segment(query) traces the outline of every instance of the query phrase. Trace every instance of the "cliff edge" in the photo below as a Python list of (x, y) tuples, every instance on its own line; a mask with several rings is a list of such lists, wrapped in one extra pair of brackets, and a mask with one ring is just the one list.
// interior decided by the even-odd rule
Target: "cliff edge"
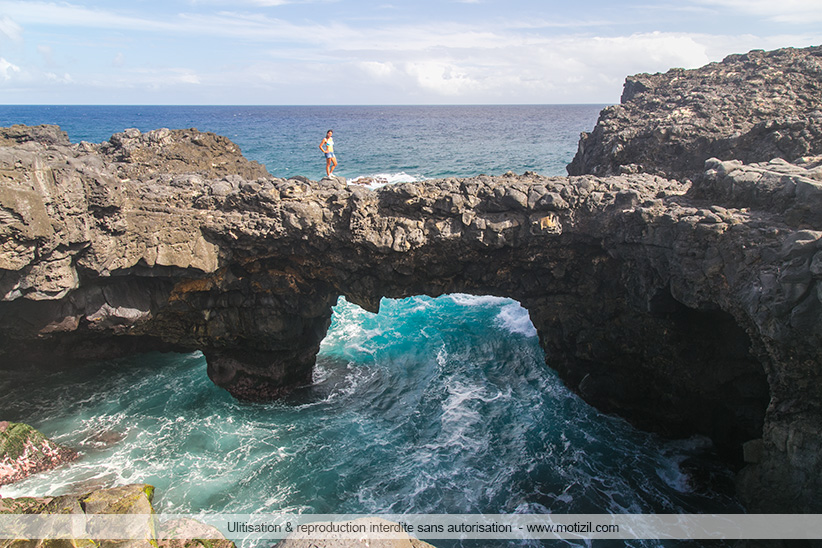
[[(708, 434), (730, 461), (744, 466), (737, 485), (751, 511), (822, 512), (822, 283), (822, 157), (782, 158), (766, 147), (743, 148), (742, 159), (702, 157), (699, 169), (671, 163), (670, 174), (688, 173), (689, 183), (629, 168), (620, 175), (586, 175), (548, 178), (533, 173), (391, 185), (375, 191), (334, 180), (275, 179), (223, 138), (191, 130), (125, 131), (100, 144), (71, 143), (57, 127), (0, 129), (0, 356), (7, 367), (24, 367), (40, 361), (85, 360), (147, 350), (203, 350), (210, 379), (239, 398), (264, 401), (310, 381), (314, 361), (339, 296), (376, 312), (381, 298), (461, 292), (512, 297), (528, 309), (549, 363), (573, 389), (598, 408), (625, 416), (641, 427), (672, 435)], [(789, 57), (817, 63), (819, 48), (789, 53), (750, 53), (757, 63), (739, 63), (739, 97), (773, 93), (769, 86), (743, 87), (776, 60)], [(704, 80), (700, 69), (642, 78), (688, 90)], [(778, 99), (798, 102), (790, 117), (818, 111), (822, 93), (797, 94)], [(662, 171), (669, 156), (660, 151), (652, 171)], [(643, 92), (626, 86), (628, 97), (638, 98)], [(813, 135), (814, 117), (801, 118)]]
[(594, 174), (603, 175), (637, 172), (648, 172), (679, 179), (699, 177), (707, 159), (738, 160), (747, 163), (766, 161), (776, 158), (793, 161), (803, 157), (822, 154), (822, 46), (801, 49), (787, 48), (768, 52), (757, 50), (745, 54), (728, 56), (723, 61), (692, 70), (673, 69), (663, 74), (640, 74), (626, 78), (620, 104), (603, 109), (593, 131), (582, 135), (577, 154), (567, 169), (570, 175)]

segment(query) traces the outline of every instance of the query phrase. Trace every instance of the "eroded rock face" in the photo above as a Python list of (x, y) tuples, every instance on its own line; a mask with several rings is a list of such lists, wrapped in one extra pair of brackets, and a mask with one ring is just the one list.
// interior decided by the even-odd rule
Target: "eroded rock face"
[[(455, 292), (506, 295), (528, 307), (550, 365), (557, 368), (568, 384), (596, 406), (628, 417), (641, 426), (670, 434), (708, 433), (731, 458), (740, 458), (742, 443), (765, 436), (763, 455), (788, 451), (766, 436), (781, 402), (813, 422), (819, 344), (816, 252), (821, 234), (807, 228), (817, 220), (803, 205), (816, 191), (814, 169), (778, 164), (748, 166), (710, 162), (704, 180), (690, 190), (677, 182), (642, 174), (613, 177), (546, 178), (532, 173), (397, 185), (374, 191), (333, 180), (318, 182), (261, 177), (254, 180), (208, 172), (161, 174), (108, 155), (109, 146), (30, 140), (0, 148), (4, 192), (19, 199), (4, 201), (2, 295), (0, 322), (5, 362), (96, 358), (157, 348), (205, 351), (210, 378), (241, 399), (269, 399), (310, 380), (314, 360), (339, 295), (376, 312), (380, 298)], [(766, 188), (782, 200), (764, 198), (731, 181), (749, 181), (753, 172), (774, 183)], [(187, 135), (177, 149), (198, 145)], [(797, 385), (808, 392), (797, 400)]]
[[(86, 359), (154, 349), (203, 350), (211, 379), (241, 399), (266, 400), (310, 380), (314, 361), (338, 295), (375, 312), (381, 298), (461, 292), (510, 296), (528, 308), (550, 366), (557, 369), (567, 384), (600, 409), (621, 414), (643, 427), (671, 435), (707, 434), (731, 461), (749, 460), (738, 485), (751, 511), (822, 511), (822, 383), (820, 168), (821, 158), (807, 157), (792, 163), (766, 157), (748, 162), (708, 158), (687, 184), (646, 173), (548, 178), (533, 173), (393, 185), (374, 191), (338, 180), (276, 179), (260, 171), (223, 140), (193, 132), (124, 133), (101, 145), (67, 143), (57, 128), (15, 128), (0, 132), (0, 338), (0, 359), (25, 365), (37, 360)], [(676, 86), (691, 72), (654, 77), (656, 88)], [(763, 63), (799, 53), (748, 54)], [(811, 64), (817, 51), (811, 47), (802, 58)], [(224, 143), (214, 151), (199, 142)], [(655, 170), (670, 157), (660, 152)]]
[(699, 175), (706, 160), (713, 157), (750, 163), (780, 158), (790, 161), (806, 156), (822, 154), (822, 46), (802, 49), (787, 48), (770, 52), (756, 51), (741, 55), (733, 55), (695, 70), (673, 69), (663, 74), (640, 74), (627, 78), (620, 104), (604, 109), (594, 130), (582, 136), (577, 154), (567, 170), (570, 175), (592, 174), (603, 175), (642, 171), (678, 178), (691, 178)]

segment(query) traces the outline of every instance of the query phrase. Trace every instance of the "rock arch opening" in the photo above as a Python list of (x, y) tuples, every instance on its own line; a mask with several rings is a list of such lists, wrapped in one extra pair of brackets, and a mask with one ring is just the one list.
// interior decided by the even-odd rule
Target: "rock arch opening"
[[(423, 296), (381, 300), (380, 313), (370, 313), (341, 297), (318, 355), (314, 386), (298, 398), (301, 403), (347, 402), (353, 415), (351, 431), (374, 427), (373, 431), (360, 433), (369, 439), (384, 435), (383, 443), (402, 443), (404, 455), (398, 458), (414, 472), (391, 469), (398, 477), (375, 488), (382, 493), (390, 483), (407, 494), (414, 504), (459, 502), (461, 511), (480, 511), (485, 504), (494, 503), (513, 511), (566, 511), (581, 507), (618, 510), (610, 496), (616, 496), (631, 508), (659, 511), (677, 497), (690, 501), (683, 508), (698, 510), (710, 498), (728, 497), (731, 473), (724, 471), (697, 486), (698, 474), (686, 468), (703, 466), (710, 450), (697, 439), (675, 441), (637, 429), (616, 415), (603, 414), (574, 394), (547, 363), (528, 312), (514, 299), (448, 293), (436, 298)], [(405, 481), (420, 488), (418, 493), (400, 485)], [(519, 509), (515, 503), (517, 489), (523, 489)], [(384, 446), (380, 450), (395, 456), (394, 451)], [(722, 504), (737, 504), (728, 498)]]
[(718, 308), (697, 309), (689, 307), (674, 298), (667, 288), (655, 294), (650, 303), (650, 313), (670, 325), (671, 345), (668, 351), (678, 353), (680, 362), (692, 366), (681, 404), (690, 416), (695, 427), (713, 439), (718, 448), (726, 458), (737, 465), (743, 464), (742, 444), (761, 437), (765, 414), (770, 398), (769, 384), (762, 363), (754, 354), (752, 340), (731, 314)]

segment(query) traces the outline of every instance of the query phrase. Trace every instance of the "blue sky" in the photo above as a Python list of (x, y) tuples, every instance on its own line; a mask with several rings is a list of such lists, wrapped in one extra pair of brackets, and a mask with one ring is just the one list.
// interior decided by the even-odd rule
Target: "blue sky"
[(416, 104), (617, 103), (625, 76), (641, 72), (659, 72), (674, 67), (692, 68), (749, 50), (822, 45), (822, 0), (677, 0), (666, 2), (584, 0), (579, 2), (544, 0), (139, 0), (0, 1), (0, 104)]

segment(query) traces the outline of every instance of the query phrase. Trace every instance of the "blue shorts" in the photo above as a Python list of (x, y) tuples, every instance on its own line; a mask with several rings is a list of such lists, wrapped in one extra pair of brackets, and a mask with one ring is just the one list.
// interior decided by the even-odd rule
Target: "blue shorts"
[(333, 152), (331, 153), (325, 153), (325, 157), (326, 159), (335, 158), (335, 154)]

